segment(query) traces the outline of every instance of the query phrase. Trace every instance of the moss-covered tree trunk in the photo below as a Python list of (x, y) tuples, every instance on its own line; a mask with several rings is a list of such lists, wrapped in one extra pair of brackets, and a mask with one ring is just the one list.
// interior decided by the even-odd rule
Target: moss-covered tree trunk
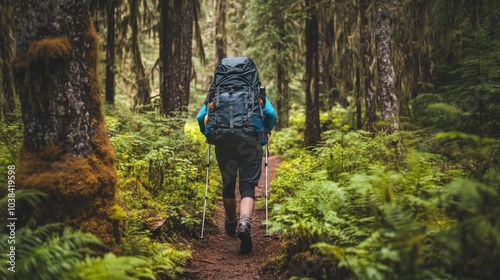
[(116, 185), (117, 175), (114, 163), (114, 153), (108, 137), (106, 127), (101, 109), (102, 102), (98, 84), (96, 66), (98, 54), (98, 37), (93, 27), (86, 1), (76, 0), (27, 0), (18, 2), (16, 13), (16, 56), (13, 62), (14, 75), (17, 89), (21, 100), (22, 118), (24, 125), (24, 137), (17, 162), (16, 179), (19, 188), (36, 188), (50, 195), (48, 199), (33, 213), (38, 223), (61, 222), (95, 234), (101, 238), (108, 249), (116, 251), (119, 237), (116, 200)]
[(225, 23), (225, 19), (226, 15), (225, 14), (225, 0), (215, 0), (215, 45), (216, 59), (216, 63), (226, 57), (226, 44), (227, 46), (226, 38)]
[(15, 118), (14, 114), (16, 106), (16, 100), (13, 79), (11, 65), (10, 63), (14, 54), (13, 33), (13, 10), (14, 6), (12, 0), (5, 0), (0, 7), (1, 18), (0, 19), (0, 107), (1, 113), (0, 118), (3, 118), (3, 121), (7, 123), (13, 122)]
[(106, 103), (114, 105), (115, 93), (115, 18), (116, 14), (117, 0), (112, 0), (107, 3), (106, 11), (107, 19), (106, 58), (106, 70), (105, 97)]
[(362, 91), (364, 93), (365, 103), (365, 117), (364, 128), (369, 131), (375, 131), (374, 125), (376, 120), (376, 93), (374, 81), (375, 58), (373, 54), (373, 50), (372, 29), (370, 24), (372, 21), (372, 14), (373, 8), (371, 4), (372, 0), (360, 0), (359, 4), (360, 14), (360, 25), (359, 29), (361, 50), (360, 51), (362, 71), (362, 78), (363, 82)]
[(193, 1), (173, 0), (168, 1), (160, 1), (160, 12), (161, 16), (160, 23), (160, 84), (161, 110), (163, 114), (172, 115), (187, 112), (187, 107), (189, 103), (190, 81), (192, 64), (191, 60), (192, 56), (192, 43), (193, 25), (194, 5)]
[(317, 0), (306, 0), (305, 2), (308, 16), (306, 19), (305, 31), (306, 49), (306, 70), (305, 74), (306, 104), (306, 115), (305, 142), (306, 146), (312, 146), (317, 144), (320, 140), (319, 103), (319, 90), (318, 86), (319, 80), (319, 73), (318, 40), (319, 40), (318, 33), (319, 32), (317, 16)]
[(141, 53), (139, 46), (139, 8), (140, 0), (129, 0), (130, 6), (130, 16), (131, 38), (131, 48), (133, 64), (133, 71), (136, 77), (136, 83), (137, 91), (134, 97), (134, 108), (139, 111), (141, 111), (143, 105), (147, 105), (150, 101), (150, 86), (148, 77), (146, 76)]
[(376, 41), (377, 65), (379, 81), (379, 97), (382, 119), (387, 122), (387, 131), (391, 133), (399, 129), (399, 121), (398, 116), (399, 112), (398, 103), (398, 99), (396, 95), (395, 84), (396, 79), (391, 57), (390, 38), (390, 19), (386, 4), (386, 0), (375, 0), (376, 22)]

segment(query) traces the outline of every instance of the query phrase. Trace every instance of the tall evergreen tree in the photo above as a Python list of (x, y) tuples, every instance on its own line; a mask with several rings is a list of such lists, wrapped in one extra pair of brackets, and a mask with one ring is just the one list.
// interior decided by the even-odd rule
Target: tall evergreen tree
[(133, 71), (136, 77), (136, 83), (137, 91), (134, 97), (134, 108), (139, 109), (143, 105), (147, 105), (150, 100), (150, 88), (149, 79), (146, 75), (142, 59), (139, 42), (139, 0), (129, 0), (130, 12), (131, 41), (131, 48), (133, 64)]
[(251, 2), (249, 6), (249, 25), (247, 29), (249, 31), (246, 35), (246, 44), (248, 48), (246, 53), (259, 62), (259, 73), (267, 88), (269, 96), (274, 97), (273, 93), (277, 93), (273, 102), (279, 117), (276, 126), (276, 131), (287, 126), (290, 107), (289, 102), (290, 90), (290, 82), (300, 63), (296, 62), (298, 50), (299, 24), (301, 20), (298, 15), (300, 15), (298, 9), (294, 7), (295, 0), (257, 0)]
[(375, 0), (376, 22), (376, 43), (377, 63), (379, 82), (379, 88), (378, 93), (381, 109), (382, 119), (388, 122), (388, 132), (390, 133), (399, 129), (399, 122), (398, 115), (399, 111), (397, 98), (395, 90), (395, 79), (396, 79), (391, 57), (390, 34), (390, 16), (386, 6), (386, 0)]
[(106, 49), (106, 68), (105, 93), (105, 99), (106, 103), (114, 105), (115, 93), (115, 28), (116, 16), (117, 0), (110, 0), (107, 4), (106, 14), (107, 18), (107, 26)]
[(376, 120), (376, 95), (374, 81), (375, 77), (374, 73), (375, 65), (375, 58), (373, 54), (373, 49), (372, 30), (371, 25), (373, 17), (372, 15), (373, 8), (371, 0), (359, 0), (360, 18), (360, 23), (359, 30), (360, 44), (361, 48), (360, 53), (362, 72), (362, 79), (364, 82), (362, 86), (362, 91), (365, 98), (365, 119), (364, 126), (367, 131), (374, 131), (374, 124)]
[(225, 32), (226, 5), (225, 0), (215, 0), (215, 51), (216, 63), (226, 57), (226, 30)]
[(110, 249), (115, 249), (120, 235), (117, 226), (120, 223), (111, 216), (115, 205), (117, 173), (114, 163), (114, 155), (101, 109), (101, 98), (97, 77), (98, 37), (93, 27), (86, 1), (74, 0), (61, 1), (55, 0), (25, 0), (17, 3), (16, 20), (16, 55), (12, 65), (17, 89), (21, 100), (22, 118), (24, 126), (24, 137), (16, 166), (16, 185), (20, 188), (32, 188), (41, 190), (50, 196), (34, 214), (39, 223), (62, 222), (98, 235)]
[(305, 27), (306, 53), (305, 87), (306, 101), (306, 113), (305, 142), (306, 146), (312, 146), (317, 144), (320, 140), (319, 106), (319, 90), (318, 86), (319, 78), (319, 65), (318, 42), (319, 38), (318, 35), (319, 31), (318, 27), (317, 10), (318, 0), (305, 0), (305, 5), (307, 14)]
[(195, 4), (191, 1), (173, 0), (167, 1), (160, 1), (160, 83), (161, 109), (162, 113), (169, 115), (187, 111), (187, 107), (189, 103), (190, 81), (192, 64), (191, 60), (192, 56), (192, 41), (194, 12)]

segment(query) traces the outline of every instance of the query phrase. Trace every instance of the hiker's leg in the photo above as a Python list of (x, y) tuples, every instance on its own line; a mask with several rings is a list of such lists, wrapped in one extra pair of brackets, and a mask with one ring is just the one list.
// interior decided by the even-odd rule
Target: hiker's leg
[(240, 210), (240, 223), (244, 221), (250, 223), (254, 207), (255, 193), (255, 188), (258, 184), (261, 175), (262, 163), (262, 148), (260, 144), (255, 141), (249, 141), (239, 146), (239, 151), (242, 156), (242, 160), (240, 161), (239, 174), (240, 175), (239, 182), (239, 189), (241, 197)]
[(241, 199), (240, 206), (240, 216), (238, 232), (238, 237), (241, 241), (240, 248), (240, 252), (245, 253), (249, 253), (252, 249), (252, 242), (250, 230), (251, 228), (251, 221), (254, 207), (255, 193), (255, 188), (258, 184), (261, 175), (262, 157), (262, 147), (255, 141), (250, 141), (245, 144), (247, 145), (242, 145), (239, 150), (241, 157), (239, 172), (240, 178), (239, 183)]
[(236, 209), (237, 204), (236, 203), (236, 199), (234, 198), (223, 198), (223, 203), (225, 211), (225, 219), (227, 222), (232, 224), (237, 222), (238, 220)]
[(254, 207), (254, 198), (249, 197), (245, 197), (241, 199), (240, 206), (240, 223), (245, 222), (251, 223), (251, 220)]
[(223, 181), (222, 188), (223, 203), (225, 212), (225, 220), (224, 222), (226, 233), (231, 236), (235, 238), (238, 219), (236, 208), (235, 190), (238, 166), (238, 162), (231, 158), (231, 155), (235, 153), (230, 150), (228, 146), (216, 146), (216, 156)]

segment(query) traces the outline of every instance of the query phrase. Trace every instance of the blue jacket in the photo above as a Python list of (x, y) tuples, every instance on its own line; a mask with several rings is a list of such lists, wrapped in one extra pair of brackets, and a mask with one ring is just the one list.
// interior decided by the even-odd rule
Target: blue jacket
[[(269, 99), (266, 96), (266, 100), (265, 105), (263, 108), (264, 120), (263, 120), (265, 131), (269, 133), (274, 127), (277, 119), (277, 115), (275, 110)], [(207, 113), (206, 103), (200, 109), (197, 115), (197, 118), (201, 133), (205, 135), (205, 125), (204, 120)]]

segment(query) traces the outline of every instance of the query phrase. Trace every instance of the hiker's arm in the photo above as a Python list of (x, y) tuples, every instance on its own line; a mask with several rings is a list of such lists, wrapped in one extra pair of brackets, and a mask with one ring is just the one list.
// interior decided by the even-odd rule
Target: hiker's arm
[(269, 132), (274, 128), (277, 118), (277, 114), (273, 106), (268, 98), (266, 96), (266, 101), (265, 105), (263, 109), (264, 117), (265, 115), (264, 122), (264, 126)]
[(198, 123), (200, 128), (201, 133), (204, 135), (205, 135), (205, 128), (204, 119), (207, 112), (206, 104), (204, 104), (200, 109), (196, 118), (197, 118)]

